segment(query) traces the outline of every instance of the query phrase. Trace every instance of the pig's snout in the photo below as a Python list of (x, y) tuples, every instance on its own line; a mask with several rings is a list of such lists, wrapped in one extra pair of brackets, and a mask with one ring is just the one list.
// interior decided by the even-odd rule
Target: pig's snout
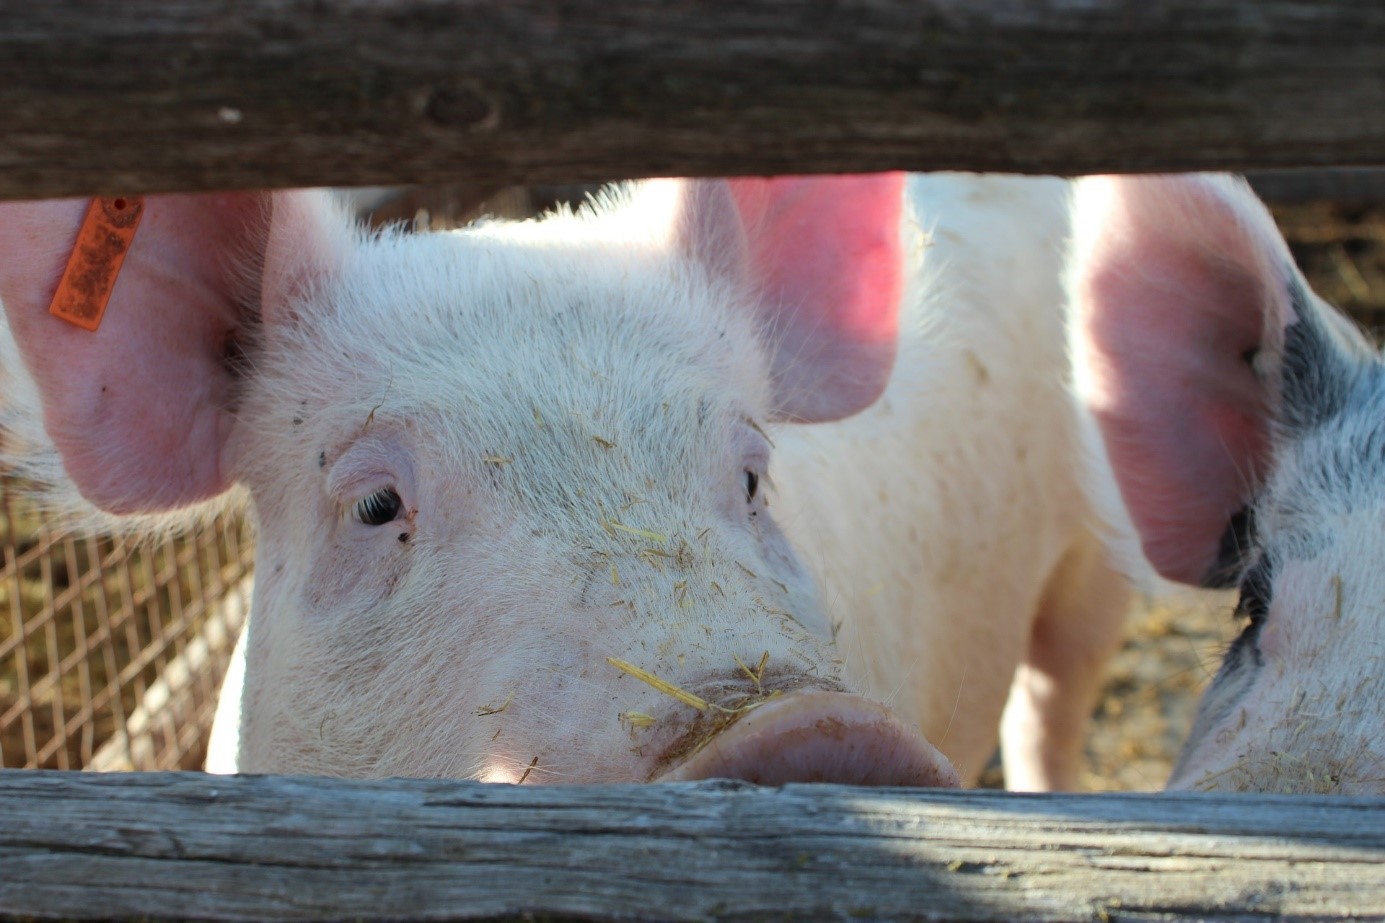
[(913, 728), (905, 724), (883, 706), (850, 694), (818, 691), (799, 691), (759, 706), (697, 749), (691, 756), (659, 777), (658, 781), (684, 781), (723, 777), (770, 785), (798, 782), (823, 782), (877, 786), (960, 787), (959, 776), (949, 760)]

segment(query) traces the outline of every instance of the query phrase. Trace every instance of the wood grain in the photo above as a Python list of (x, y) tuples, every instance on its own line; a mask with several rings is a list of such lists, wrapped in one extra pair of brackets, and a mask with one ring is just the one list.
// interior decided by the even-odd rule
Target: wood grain
[(145, 919), (489, 919), (698, 920), (715, 919), (1132, 920), (1385, 919), (1385, 800), (1189, 795), (1024, 796), (993, 792), (941, 792), (797, 785), (775, 790), (724, 782), (639, 786), (531, 787), (431, 781), (362, 782), (282, 777), (217, 777), (186, 773), (104, 774), (0, 771), (0, 916)]
[(130, 0), (115, 5), (68, 0), (0, 0), (0, 198), (264, 187), (463, 182), (489, 187), (655, 175), (706, 175), (956, 168), (1034, 172), (1274, 167), (1385, 163), (1385, 7), (1373, 0), (767, 0), (612, 3), (607, 0)]

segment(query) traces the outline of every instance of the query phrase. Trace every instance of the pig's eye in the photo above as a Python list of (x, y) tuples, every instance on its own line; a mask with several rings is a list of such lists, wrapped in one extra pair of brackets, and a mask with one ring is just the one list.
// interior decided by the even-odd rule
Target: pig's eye
[(401, 499), (393, 488), (384, 488), (369, 495), (355, 504), (352, 511), (355, 518), (365, 525), (376, 526), (385, 524), (394, 520), (402, 507)]
[(746, 494), (747, 502), (752, 502), (758, 493), (759, 479), (759, 475), (750, 470), (743, 471), (743, 484)]

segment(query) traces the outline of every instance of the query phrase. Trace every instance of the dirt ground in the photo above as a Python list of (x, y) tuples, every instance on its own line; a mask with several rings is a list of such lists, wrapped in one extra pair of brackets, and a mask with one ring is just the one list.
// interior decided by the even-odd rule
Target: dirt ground
[[(1125, 646), (1111, 666), (1094, 717), (1081, 784), (1087, 790), (1154, 790), (1163, 786), (1193, 717), (1197, 698), (1218, 667), (1224, 647), (1236, 636), (1239, 625), (1233, 615), (1235, 593), (1208, 593), (1179, 598), (1143, 599), (1137, 603), (1127, 626)], [(1320, 295), (1347, 312), (1378, 337), (1385, 324), (1385, 207), (1319, 202), (1273, 208), (1275, 216), (1310, 283)], [(992, 773), (986, 781), (998, 782), (998, 774)]]
[(1218, 668), (1224, 649), (1240, 628), (1234, 616), (1235, 593), (1223, 593), (1177, 598), (1143, 598), (1136, 603), (1127, 626), (1125, 645), (1108, 669), (1108, 676), (1094, 715), (1079, 785), (1087, 791), (1151, 791), (1163, 788), (1194, 715), (1197, 699)]

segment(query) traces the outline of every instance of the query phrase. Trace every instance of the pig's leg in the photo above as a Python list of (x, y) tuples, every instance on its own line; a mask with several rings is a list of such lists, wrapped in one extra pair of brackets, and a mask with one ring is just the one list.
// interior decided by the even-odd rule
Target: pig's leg
[(1119, 645), (1130, 596), (1127, 582), (1109, 566), (1103, 547), (1089, 536), (1068, 552), (1049, 580), (1031, 631), (1027, 656), (1017, 669), (1002, 720), (1002, 748), (1007, 789), (1022, 791), (1070, 790), (1075, 787), (1088, 718), (1100, 686), (1106, 664)]

